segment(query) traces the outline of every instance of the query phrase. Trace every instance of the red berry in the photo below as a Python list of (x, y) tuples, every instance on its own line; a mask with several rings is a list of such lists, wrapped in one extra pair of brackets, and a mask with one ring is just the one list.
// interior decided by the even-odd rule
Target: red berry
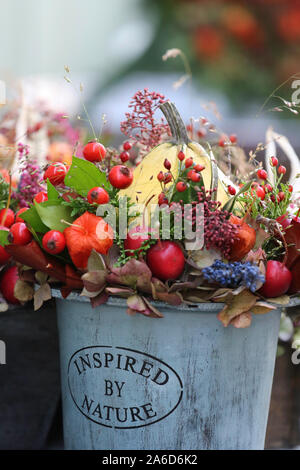
[(265, 191), (263, 187), (262, 186), (258, 186), (256, 189), (256, 193), (257, 197), (258, 197), (262, 200), (266, 199), (265, 198)]
[(15, 216), (15, 223), (20, 222), (24, 222), (24, 220), (20, 217), (22, 213), (26, 212), (29, 208), (25, 207), (17, 211), (16, 215)]
[(55, 186), (63, 183), (65, 177), (67, 173), (67, 167), (62, 163), (56, 163), (54, 164), (49, 166), (46, 170), (44, 174), (43, 178), (45, 181), (49, 178), (50, 183), (54, 185)]
[(185, 167), (188, 168), (192, 166), (193, 164), (193, 159), (191, 158), (189, 158), (185, 160)]
[(152, 272), (154, 276), (163, 281), (172, 280), (178, 279), (182, 273), (184, 269), (185, 263), (185, 259), (182, 251), (178, 244), (172, 241), (160, 241), (150, 248), (147, 253), (147, 263)]
[(279, 200), (282, 201), (285, 199), (285, 193), (281, 191), (281, 192), (278, 193)]
[(164, 175), (163, 171), (160, 171), (157, 176), (158, 181), (162, 182), (164, 179)]
[(95, 203), (99, 205), (102, 204), (107, 204), (109, 201), (109, 195), (105, 189), (101, 187), (93, 187), (88, 193), (87, 198), (89, 203), (91, 204)]
[(24, 222), (17, 222), (10, 227), (10, 231), (8, 237), (8, 241), (13, 244), (16, 245), (25, 245), (29, 243), (32, 239), (32, 235), (31, 233)]
[(163, 205), (164, 204), (168, 204), (169, 202), (165, 194), (163, 192), (159, 194), (158, 198), (158, 202), (159, 206)]
[(44, 250), (49, 253), (55, 255), (60, 253), (65, 249), (66, 243), (65, 238), (62, 232), (55, 230), (51, 230), (48, 232), (43, 236), (42, 243)]
[(221, 137), (223, 138), (220, 138), (218, 144), (220, 147), (224, 147), (226, 144), (225, 138)]
[(281, 166), (278, 167), (278, 173), (284, 175), (286, 173), (286, 169), (285, 167), (281, 165)]
[(185, 155), (183, 151), (179, 151), (178, 155), (177, 156), (180, 161), (183, 161), (185, 159)]
[(293, 187), (294, 186), (290, 185), (288, 186), (288, 190), (290, 193), (293, 192)]
[(125, 143), (124, 141), (123, 148), (125, 151), (129, 151), (132, 147), (132, 144), (128, 141), (126, 141)]
[(129, 231), (125, 240), (124, 241), (124, 247), (127, 252), (126, 254), (129, 256), (134, 256), (134, 254), (131, 250), (139, 250), (142, 246), (142, 244), (150, 238), (149, 231), (146, 227), (138, 226), (130, 230)]
[(15, 214), (14, 214), (13, 210), (4, 208), (5, 209), (0, 210), (0, 225), (4, 225), (4, 226), (9, 228), (14, 222), (15, 218)]
[(235, 134), (231, 134), (229, 138), (231, 143), (236, 143), (237, 141), (237, 136)]
[(271, 185), (267, 183), (264, 188), (265, 188), (266, 192), (272, 192), (273, 190), (272, 186)]
[(172, 180), (172, 174), (168, 172), (169, 173), (165, 173), (164, 176), (164, 183), (167, 184)]
[(97, 142), (88, 142), (83, 149), (83, 155), (85, 159), (91, 162), (98, 162), (102, 161), (105, 157), (106, 153), (106, 149), (105, 148), (101, 143)]
[(259, 169), (257, 172), (258, 179), (259, 178), (263, 180), (266, 180), (268, 175), (267, 176), (267, 172), (263, 169)]
[(111, 169), (109, 173), (108, 178), (113, 187), (117, 188), (118, 189), (125, 189), (130, 186), (133, 180), (133, 175), (131, 170), (125, 166), (121, 165), (116, 165)]
[(120, 158), (123, 163), (127, 162), (129, 160), (130, 156), (130, 155), (127, 151), (123, 151), (120, 155)]
[(204, 170), (205, 168), (205, 166), (198, 164), (196, 165), (195, 165), (193, 169), (197, 172), (200, 172)]
[(18, 270), (16, 266), (12, 266), (5, 271), (1, 278), (0, 283), (0, 289), (5, 299), (8, 303), (15, 304), (20, 304), (19, 300), (17, 299), (16, 298), (14, 294), (14, 290), (16, 283), (19, 279), (18, 272)]
[(275, 157), (271, 157), (271, 165), (275, 167), (276, 166), (278, 165), (278, 159)]
[(196, 172), (195, 171), (193, 167), (192, 169), (188, 171), (187, 176), (188, 179), (192, 179), (192, 175)]
[(201, 177), (200, 174), (195, 171), (193, 171), (193, 173), (191, 175), (190, 179), (194, 182), (196, 183), (200, 181)]
[(164, 162), (164, 167), (168, 170), (172, 169), (171, 168), (171, 164), (169, 160), (167, 159), (165, 159)]
[(186, 190), (187, 186), (185, 182), (180, 181), (180, 183), (179, 181), (176, 185), (176, 190), (179, 192), (184, 192)]
[(37, 203), (42, 203), (48, 201), (48, 197), (47, 192), (42, 191), (40, 192), (34, 197), (34, 201)]
[(207, 133), (206, 128), (205, 130), (204, 128), (199, 130), (198, 129), (197, 134), (200, 139), (205, 137)]
[(236, 194), (236, 190), (233, 186), (229, 185), (228, 188), (228, 190), (229, 194), (234, 196)]
[(260, 293), (265, 297), (272, 298), (280, 296), (286, 293), (290, 286), (292, 279), (292, 275), (288, 268), (282, 263), (278, 261), (271, 260), (267, 262), (266, 275), (266, 279), (264, 284), (260, 290)]

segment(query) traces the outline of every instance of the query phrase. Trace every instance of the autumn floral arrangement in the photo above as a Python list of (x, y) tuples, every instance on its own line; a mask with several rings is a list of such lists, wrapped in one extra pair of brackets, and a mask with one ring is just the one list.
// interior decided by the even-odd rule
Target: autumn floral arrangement
[[(36, 183), (22, 193), (26, 200), (13, 205), (11, 184), (6, 187), (7, 203), (0, 213), (0, 229), (1, 256), (11, 257), (19, 268), (5, 270), (0, 282), (2, 293), (9, 301), (22, 302), (34, 299), (35, 309), (51, 296), (51, 287), (57, 288), (66, 299), (74, 290), (89, 298), (93, 308), (103, 304), (112, 296), (126, 297), (129, 315), (138, 313), (152, 317), (162, 317), (157, 300), (176, 306), (183, 304), (190, 306), (205, 302), (221, 302), (219, 318), (225, 326), (245, 327), (250, 325), (252, 314), (264, 314), (276, 308), (276, 303), (287, 304), (290, 296), (300, 292), (300, 220), (292, 186), (283, 180), (286, 170), (274, 155), (270, 159), (271, 177), (256, 161), (255, 152), (246, 160), (247, 178), (239, 172), (240, 158), (235, 170), (232, 162), (230, 176), (222, 170), (222, 151), (236, 151), (237, 137), (223, 135), (221, 140), (200, 143), (192, 139), (194, 129), (185, 126), (175, 106), (162, 95), (146, 89), (135, 93), (120, 129), (127, 138), (118, 149), (106, 147), (96, 138), (83, 147), (83, 158), (73, 157), (70, 167), (63, 162), (51, 163), (44, 168), (35, 168)], [(212, 125), (204, 118), (200, 118), (199, 128)], [(166, 119), (156, 120), (156, 115), (161, 111)]]

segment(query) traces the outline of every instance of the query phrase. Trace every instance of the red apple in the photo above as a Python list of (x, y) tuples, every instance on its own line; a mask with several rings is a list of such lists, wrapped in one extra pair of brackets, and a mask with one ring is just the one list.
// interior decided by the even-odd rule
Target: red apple
[(16, 266), (12, 266), (5, 271), (1, 278), (0, 283), (0, 289), (2, 293), (3, 296), (8, 303), (13, 304), (20, 304), (19, 300), (14, 296), (14, 291), (15, 285), (19, 278), (18, 274), (18, 270)]
[(280, 296), (286, 293), (288, 290), (292, 281), (292, 275), (289, 269), (282, 263), (274, 260), (267, 261), (266, 276), (266, 280), (259, 292), (265, 297), (272, 298)]
[(147, 255), (147, 263), (154, 276), (163, 281), (170, 280), (174, 280), (179, 278), (182, 273), (184, 269), (185, 263), (185, 259), (182, 250), (178, 244), (172, 241), (158, 241), (158, 243), (153, 246), (148, 250)]

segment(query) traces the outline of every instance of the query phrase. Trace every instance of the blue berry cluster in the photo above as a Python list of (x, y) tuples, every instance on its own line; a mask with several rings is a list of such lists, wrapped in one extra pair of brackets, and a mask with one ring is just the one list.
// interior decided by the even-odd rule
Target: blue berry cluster
[(202, 271), (204, 278), (208, 281), (217, 283), (224, 287), (237, 288), (235, 287), (243, 286), (247, 287), (250, 291), (254, 292), (256, 291), (258, 282), (263, 282), (266, 280), (257, 266), (250, 262), (237, 262), (225, 263), (220, 260), (216, 260), (210, 267), (205, 267)]

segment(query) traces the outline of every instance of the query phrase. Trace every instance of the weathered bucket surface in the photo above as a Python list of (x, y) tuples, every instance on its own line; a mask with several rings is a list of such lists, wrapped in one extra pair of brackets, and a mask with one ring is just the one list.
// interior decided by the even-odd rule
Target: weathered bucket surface
[(85, 299), (74, 294), (66, 300), (57, 297), (57, 308), (60, 346), (65, 447), (69, 449), (143, 450), (194, 449), (263, 449), (275, 361), (280, 315), (280, 309), (265, 315), (254, 315), (251, 327), (246, 329), (224, 328), (217, 318), (218, 311), (222, 308), (222, 304), (202, 304), (195, 308), (160, 306), (164, 319), (154, 319), (139, 315), (132, 317), (127, 316), (125, 301), (116, 298), (94, 310)]

